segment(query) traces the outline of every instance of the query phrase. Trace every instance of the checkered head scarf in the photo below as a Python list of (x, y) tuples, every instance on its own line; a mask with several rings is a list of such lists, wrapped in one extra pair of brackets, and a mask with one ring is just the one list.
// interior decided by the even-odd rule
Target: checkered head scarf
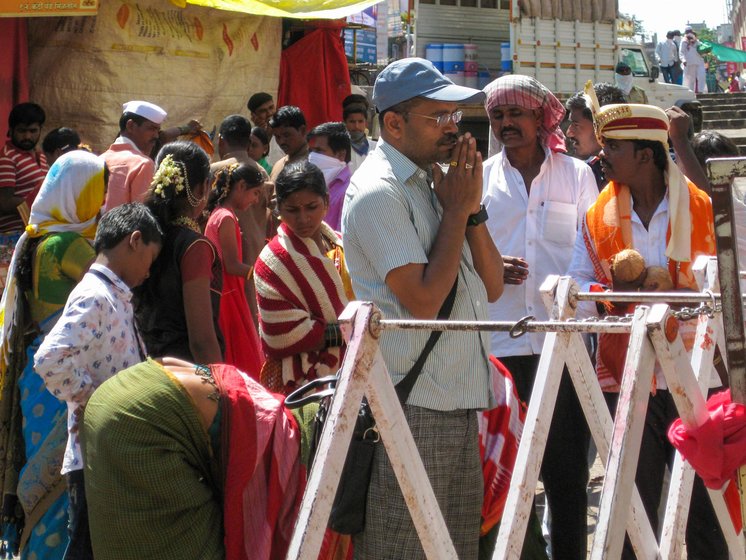
[(532, 110), (541, 108), (543, 112), (543, 119), (539, 134), (540, 142), (554, 152), (566, 152), (565, 137), (560, 128), (560, 123), (565, 119), (565, 109), (561, 102), (543, 85), (533, 77), (512, 74), (498, 78), (483, 88), (486, 95), (485, 107), (489, 115), (495, 107), (503, 105), (513, 105)]

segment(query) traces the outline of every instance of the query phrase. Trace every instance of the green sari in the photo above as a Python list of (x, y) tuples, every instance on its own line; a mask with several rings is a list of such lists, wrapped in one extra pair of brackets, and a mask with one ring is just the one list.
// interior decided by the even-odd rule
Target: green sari
[(156, 362), (149, 360), (121, 372), (108, 380), (93, 394), (86, 407), (83, 431), (83, 446), (86, 459), (85, 481), (93, 550), (97, 560), (138, 560), (142, 558), (157, 558), (161, 560), (179, 560), (198, 557), (203, 560), (221, 559), (225, 557), (223, 541), (223, 516), (218, 461), (213, 460), (209, 435), (202, 425), (192, 398), (177, 379)]

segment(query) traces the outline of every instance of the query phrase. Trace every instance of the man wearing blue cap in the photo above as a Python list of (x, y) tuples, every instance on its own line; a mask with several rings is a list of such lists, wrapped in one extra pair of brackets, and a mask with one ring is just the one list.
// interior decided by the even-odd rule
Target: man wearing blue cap
[[(377, 76), (372, 99), (379, 113), (381, 140), (354, 175), (346, 195), (342, 221), (347, 263), (357, 298), (376, 302), (386, 318), (487, 320), (487, 303), (500, 297), (503, 287), (502, 259), (485, 227), (486, 212), (480, 203), (482, 192), (482, 159), (470, 134), (459, 136), (457, 125), (462, 115), (457, 103), (479, 103), (485, 99), (481, 91), (456, 85), (442, 75), (430, 62), (416, 57), (393, 62)], [(407, 419), (459, 558), (477, 558), (483, 487), (478, 444), (477, 410), (489, 408), (494, 404), (489, 365), (489, 337), (486, 332), (444, 332), (426, 358), (419, 376), (408, 394), (397, 387)], [(366, 508), (366, 529), (354, 539), (355, 559), (426, 558), (384, 447), (377, 446)], [(421, 356), (430, 334), (423, 331), (386, 333), (379, 342), (394, 384), (400, 384)], [(444, 303), (452, 300), (450, 314)]]

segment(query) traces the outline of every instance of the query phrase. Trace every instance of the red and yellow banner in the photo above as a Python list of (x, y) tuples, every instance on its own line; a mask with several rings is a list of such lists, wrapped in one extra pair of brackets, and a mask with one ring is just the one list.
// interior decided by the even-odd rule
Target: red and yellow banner
[(97, 15), (99, 4), (99, 0), (0, 0), (0, 17), (32, 17), (55, 16), (74, 16)]
[(347, 17), (377, 3), (382, 0), (289, 0), (170, 0), (175, 6), (184, 7), (188, 4), (198, 5), (217, 9), (257, 15), (301, 19), (338, 19)]

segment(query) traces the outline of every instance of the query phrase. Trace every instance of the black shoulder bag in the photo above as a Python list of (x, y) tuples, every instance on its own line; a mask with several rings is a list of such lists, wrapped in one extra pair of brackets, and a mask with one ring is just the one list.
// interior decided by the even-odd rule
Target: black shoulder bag
[[(328, 526), (338, 533), (352, 535), (359, 533), (364, 529), (368, 489), (371, 477), (374, 449), (381, 440), (367, 400), (363, 398), (331, 512)], [(288, 408), (297, 408), (311, 402), (319, 402), (319, 408), (313, 421), (312, 436), (309, 464), (312, 465), (339, 375), (333, 375), (311, 381), (286, 397), (285, 404)], [(400, 403), (405, 404), (421, 372), (428, 357), (441, 335), (443, 331), (432, 331), (420, 355), (406, 376), (395, 387)], [(457, 277), (436, 318), (442, 320), (449, 318), (455, 299), (458, 281)], [(330, 388), (311, 394), (307, 393), (326, 385)]]

